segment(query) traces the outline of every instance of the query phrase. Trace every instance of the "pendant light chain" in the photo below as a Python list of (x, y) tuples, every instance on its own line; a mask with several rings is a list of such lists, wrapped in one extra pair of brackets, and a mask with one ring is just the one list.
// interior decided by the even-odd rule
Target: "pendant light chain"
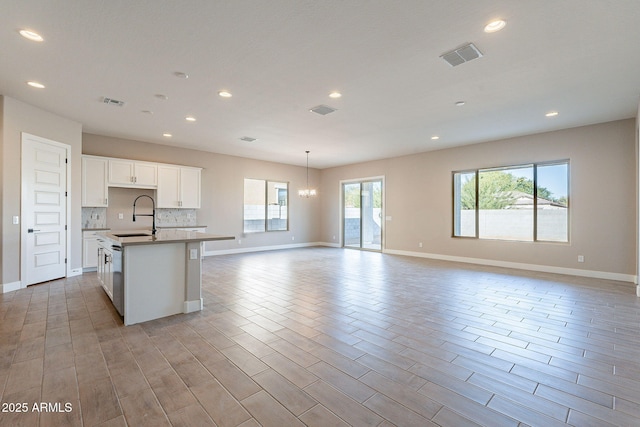
[(299, 190), (299, 196), (308, 198), (314, 196), (317, 194), (315, 189), (310, 189), (309, 184), (309, 155), (310, 151), (306, 150), (305, 152), (307, 157), (306, 160), (306, 188), (303, 190)]

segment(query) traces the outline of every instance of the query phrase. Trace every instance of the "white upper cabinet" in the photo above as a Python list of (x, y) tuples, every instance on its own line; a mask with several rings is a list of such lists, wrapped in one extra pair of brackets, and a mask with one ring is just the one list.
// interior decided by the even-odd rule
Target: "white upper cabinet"
[(199, 209), (201, 204), (200, 199), (201, 169), (197, 168), (186, 167), (167, 165), (158, 165), (158, 177), (157, 208), (184, 208)]
[(176, 166), (162, 165), (158, 168), (158, 177), (159, 185), (157, 193), (157, 208), (179, 208), (180, 196), (180, 168)]
[(99, 157), (83, 156), (82, 159), (82, 207), (108, 207), (108, 187), (107, 183), (108, 165), (108, 159)]
[(108, 187), (144, 188), (157, 189), (157, 208), (180, 208), (199, 209), (201, 205), (201, 168), (174, 165), (95, 156), (83, 155), (82, 160), (82, 207), (108, 207)]
[(108, 185), (113, 186), (141, 188), (156, 188), (158, 183), (157, 178), (157, 164), (153, 163), (143, 162), (121, 159), (109, 159), (109, 178)]

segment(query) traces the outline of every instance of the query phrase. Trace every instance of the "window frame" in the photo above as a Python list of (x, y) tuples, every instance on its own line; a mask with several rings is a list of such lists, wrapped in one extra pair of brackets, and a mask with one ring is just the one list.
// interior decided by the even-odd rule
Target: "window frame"
[[(571, 216), (571, 186), (570, 159), (559, 159), (550, 161), (532, 162), (510, 165), (452, 171), (452, 222), (451, 237), (458, 239), (490, 240), (512, 242), (540, 243), (563, 244), (570, 244), (571, 240), (570, 232)], [(533, 171), (533, 201), (532, 240), (512, 239), (505, 239), (490, 237), (480, 237), (480, 192), (480, 175), (482, 172), (523, 168), (526, 167), (532, 167)], [(566, 221), (566, 240), (556, 240), (540, 239), (538, 236), (538, 167), (552, 166), (555, 165), (566, 165), (566, 186), (567, 190), (566, 201), (567, 216)], [(458, 224), (459, 220), (458, 212), (460, 203), (456, 196), (459, 191), (457, 187), (457, 177), (466, 174), (474, 174), (475, 184), (475, 194), (474, 219), (475, 235), (459, 235), (455, 233), (459, 228)]]
[[(271, 180), (259, 178), (244, 178), (243, 183), (243, 233), (248, 234), (274, 232), (289, 231), (289, 216), (290, 186), (290, 182), (283, 180)], [(253, 181), (261, 181), (264, 186), (264, 190), (262, 194), (262, 203), (255, 205), (263, 207), (263, 219), (264, 225), (263, 229), (257, 230), (247, 229), (246, 225), (247, 217), (247, 212), (246, 207), (248, 206), (247, 201), (246, 185), (248, 180)], [(285, 198), (286, 204), (280, 205), (280, 196), (282, 188), (273, 187), (277, 190), (274, 194), (278, 200), (277, 206), (286, 206), (286, 220), (284, 228), (272, 228), (270, 221), (273, 217), (270, 213), (270, 208), (275, 204), (269, 204), (270, 187), (275, 184), (282, 184), (286, 185), (286, 189)]]

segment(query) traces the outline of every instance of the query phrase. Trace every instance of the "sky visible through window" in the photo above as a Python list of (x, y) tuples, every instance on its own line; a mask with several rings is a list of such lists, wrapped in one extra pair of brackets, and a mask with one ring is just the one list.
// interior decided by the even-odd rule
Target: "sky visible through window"
[[(541, 164), (537, 165), (538, 169), (538, 186), (543, 187), (549, 190), (555, 199), (565, 198), (568, 196), (567, 175), (567, 169), (568, 165), (565, 163), (560, 164), (548, 164), (550, 165)], [(517, 178), (521, 177), (529, 180), (533, 180), (533, 167), (526, 167), (522, 168), (511, 168), (503, 172), (508, 173)], [(481, 174), (484, 170), (480, 170)]]

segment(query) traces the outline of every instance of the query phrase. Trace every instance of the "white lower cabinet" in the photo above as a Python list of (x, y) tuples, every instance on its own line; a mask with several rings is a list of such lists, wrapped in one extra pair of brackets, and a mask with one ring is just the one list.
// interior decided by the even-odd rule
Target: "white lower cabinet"
[[(95, 271), (98, 265), (98, 244), (97, 231), (83, 231), (83, 255), (82, 259), (83, 265), (83, 271)], [(105, 230), (99, 230), (102, 231), (107, 231)]]
[(99, 239), (97, 241), (97, 262), (97, 276), (103, 288), (111, 300), (113, 301), (113, 267), (112, 269), (113, 255), (109, 244)]

